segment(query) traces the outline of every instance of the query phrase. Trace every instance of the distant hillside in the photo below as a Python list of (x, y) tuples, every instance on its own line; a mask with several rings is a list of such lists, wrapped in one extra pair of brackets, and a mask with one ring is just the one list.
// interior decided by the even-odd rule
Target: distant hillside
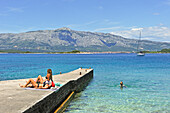
[[(24, 51), (41, 52), (60, 52), (76, 50), (83, 51), (87, 51), (93, 52), (93, 51), (97, 52), (110, 51), (136, 51), (137, 45), (137, 40), (124, 38), (123, 37), (107, 33), (98, 33), (90, 32), (78, 31), (72, 30), (68, 28), (59, 28), (61, 29), (51, 30), (47, 30), (31, 31), (23, 33), (13, 34), (15, 33), (4, 33), (0, 34), (0, 50), (10, 50), (8, 49)], [(170, 48), (170, 43), (161, 42), (157, 42), (146, 40), (142, 40), (141, 43), (141, 47), (144, 50), (156, 51), (167, 48)]]

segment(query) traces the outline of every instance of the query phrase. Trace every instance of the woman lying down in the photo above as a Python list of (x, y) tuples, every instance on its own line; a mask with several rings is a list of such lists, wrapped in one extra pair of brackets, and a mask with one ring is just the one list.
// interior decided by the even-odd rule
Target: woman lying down
[(19, 84), (20, 87), (26, 88), (27, 87), (41, 89), (50, 89), (52, 86), (52, 81), (53, 83), (52, 76), (52, 70), (50, 69), (47, 70), (47, 74), (44, 81), (41, 75), (38, 76), (38, 77), (35, 82), (32, 78), (28, 80), (26, 84), (24, 85)]

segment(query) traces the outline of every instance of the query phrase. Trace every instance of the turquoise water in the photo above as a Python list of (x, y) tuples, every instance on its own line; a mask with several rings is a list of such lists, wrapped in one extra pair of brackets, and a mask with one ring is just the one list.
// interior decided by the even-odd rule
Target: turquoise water
[[(80, 67), (86, 68), (91, 67), (94, 69), (94, 79), (90, 83), (84, 90), (83, 92), (77, 94), (75, 99), (71, 102), (69, 106), (65, 112), (74, 113), (94, 113), (103, 112), (107, 113), (118, 112), (128, 113), (134, 112), (139, 113), (143, 112), (162, 113), (166, 113), (170, 112), (170, 85), (169, 87), (170, 79), (170, 54), (147, 54), (143, 57), (136, 56), (135, 54), (103, 54), (91, 55), (82, 54), (78, 55), (74, 54), (0, 54), (0, 80), (4, 80), (17, 79), (25, 78), (36, 77), (40, 74), (46, 76), (46, 71), (49, 67), (53, 70), (53, 74), (57, 74), (60, 72), (67, 72), (71, 71)], [(127, 88), (120, 89), (119, 84), (122, 80), (127, 87)]]

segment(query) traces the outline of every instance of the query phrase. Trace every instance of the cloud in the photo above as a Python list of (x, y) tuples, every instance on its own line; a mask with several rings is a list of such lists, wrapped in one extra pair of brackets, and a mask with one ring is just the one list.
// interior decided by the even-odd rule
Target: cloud
[(62, 0), (60, 1), (67, 2), (73, 2), (77, 0)]
[(160, 13), (153, 13), (153, 15), (160, 15)]
[(0, 16), (7, 16), (9, 14), (1, 13), (0, 12)]
[[(92, 30), (94, 32), (105, 32), (106, 33), (114, 31), (126, 31), (127, 30), (135, 28), (133, 27), (135, 26), (131, 27), (119, 26), (115, 26), (114, 24), (114, 27), (111, 27), (99, 28)], [(103, 24), (103, 26), (105, 25), (107, 24)], [(113, 26), (113, 25), (112, 24), (112, 26)]]
[(168, 0), (164, 2), (165, 5), (169, 5), (170, 7), (170, 0)]
[[(108, 19), (103, 19), (105, 20), (95, 20), (84, 23), (77, 24), (73, 24), (67, 25), (65, 26), (73, 29), (80, 29), (85, 30), (85, 28), (87, 28), (90, 30), (96, 32), (102, 32), (106, 30), (104, 29), (112, 30), (110, 29), (115, 29), (115, 28), (111, 26), (117, 25), (121, 22), (118, 22), (112, 21)], [(108, 26), (105, 28), (99, 28), (102, 26)], [(97, 29), (95, 28), (98, 27)], [(90, 27), (90, 29), (89, 28)]]
[(102, 21), (99, 23), (103, 23), (105, 25), (115, 25), (120, 24), (120, 22), (110, 21), (112, 20), (106, 19)]
[(23, 8), (18, 8), (14, 7), (16, 8), (12, 7), (7, 7), (3, 10), (1, 10), (0, 15), (1, 16), (7, 16), (11, 14), (9, 13), (20, 13), (24, 12)]
[[(87, 26), (88, 31), (90, 25), (91, 29), (90, 31), (95, 32), (102, 32), (106, 33), (110, 32), (112, 34), (121, 36), (127, 38), (136, 39), (140, 38), (139, 37), (140, 30), (139, 32), (140, 29), (142, 34), (142, 39), (144, 40), (159, 41), (166, 42), (170, 42), (170, 27), (167, 27), (160, 23), (160, 25), (156, 26), (146, 27), (142, 28), (138, 28), (135, 26), (129, 27), (123, 26), (119, 26), (119, 22), (113, 22), (107, 19), (100, 21), (99, 20), (93, 21), (88, 22), (83, 24), (75, 24), (65, 26), (68, 27), (72, 29), (79, 30), (85, 30)], [(107, 27), (99, 27), (101, 26), (109, 26)], [(109, 23), (113, 23), (109, 25)], [(96, 27), (93, 27), (94, 26)], [(97, 27), (99, 28), (96, 28)]]
[(103, 10), (104, 9), (103, 6), (99, 6), (98, 8), (99, 10)]
[(131, 30), (135, 31), (142, 30), (144, 28), (132, 28)]
[[(151, 26), (153, 27), (149, 27), (143, 28), (141, 32), (142, 32), (142, 39), (150, 40), (155, 41), (159, 41), (170, 42), (170, 29), (169, 27), (161, 26)], [(111, 32), (111, 34), (119, 35), (124, 37), (127, 38), (131, 38), (138, 39), (139, 37), (139, 31), (136, 31), (132, 29), (128, 29), (130, 30), (121, 31)]]
[(122, 28), (118, 26), (119, 27), (115, 27), (103, 28), (99, 28), (92, 31), (94, 32), (98, 32), (111, 30), (116, 30)]
[(67, 25), (65, 26), (73, 29), (80, 29), (85, 27), (86, 25), (86, 27), (90, 25), (96, 24), (97, 23), (96, 19), (95, 21), (90, 21), (85, 23), (77, 24), (73, 24)]
[(8, 11), (7, 9), (7, 12), (24, 12), (23, 9), (24, 8), (17, 8), (11, 7), (7, 7)]

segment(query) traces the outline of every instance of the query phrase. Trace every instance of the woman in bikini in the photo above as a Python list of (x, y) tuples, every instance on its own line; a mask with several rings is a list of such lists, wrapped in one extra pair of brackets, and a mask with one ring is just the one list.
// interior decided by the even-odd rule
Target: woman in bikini
[(44, 81), (41, 75), (38, 76), (38, 77), (35, 82), (32, 78), (28, 80), (26, 84), (24, 85), (20, 85), (19, 83), (20, 87), (26, 88), (24, 87), (30, 87), (42, 89), (47, 89), (51, 87), (51, 81), (53, 81), (52, 78), (52, 70), (50, 69), (47, 70), (47, 74)]

